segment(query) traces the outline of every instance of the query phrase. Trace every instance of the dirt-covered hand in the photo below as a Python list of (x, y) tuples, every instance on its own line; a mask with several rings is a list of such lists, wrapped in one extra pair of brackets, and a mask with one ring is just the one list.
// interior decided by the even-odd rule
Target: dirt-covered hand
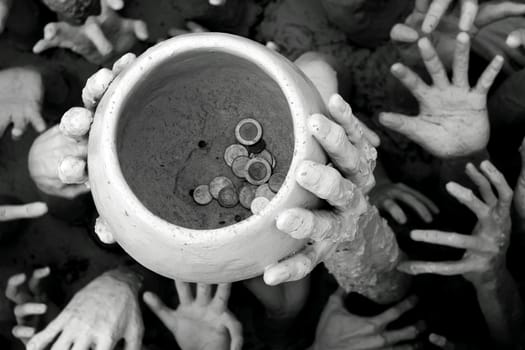
[(81, 194), (89, 192), (87, 170), (86, 171), (88, 134), (93, 120), (94, 112), (100, 100), (112, 81), (121, 71), (135, 60), (135, 54), (126, 54), (116, 61), (111, 70), (104, 68), (97, 72), (88, 79), (82, 93), (82, 97), (85, 107), (73, 107), (64, 114), (59, 125), (48, 130), (37, 138), (30, 149), (28, 162), (30, 175), (37, 186), (41, 191), (51, 195), (68, 198), (73, 198)]
[(464, 156), (483, 150), (489, 141), (490, 129), (486, 104), (487, 94), (502, 66), (504, 59), (500, 56), (496, 56), (482, 74), (475, 87), (471, 88), (468, 79), (468, 72), (470, 45), (470, 37), (465, 33), (460, 33), (457, 38), (453, 68), (453, 77), (451, 82), (433, 46), (427, 38), (420, 39), (418, 43), (422, 58), (434, 84), (429, 86), (415, 73), (407, 67), (399, 63), (394, 64), (391, 69), (393, 75), (405, 85), (419, 102), (420, 108), (419, 115), (413, 117), (396, 113), (382, 113), (379, 120), (384, 126), (404, 135), (421, 146), (434, 155), (441, 158), (450, 158)]
[(271, 286), (285, 282), (299, 280), (307, 275), (335, 249), (338, 243), (350, 239), (355, 235), (358, 219), (369, 207), (364, 195), (376, 184), (373, 173), (377, 152), (365, 136), (349, 105), (338, 95), (333, 95), (329, 100), (328, 107), (332, 120), (321, 114), (311, 115), (307, 121), (309, 130), (327, 154), (333, 166), (324, 165), (310, 161), (304, 161), (297, 167), (296, 180), (300, 186), (328, 203), (332, 208), (314, 211), (301, 208), (293, 208), (285, 211), (278, 216), (276, 223), (278, 229), (296, 239), (311, 239), (314, 243), (291, 257), (267, 267), (264, 273), (264, 281)]
[(48, 49), (57, 47), (69, 49), (82, 56), (90, 62), (97, 64), (105, 64), (112, 61), (131, 49), (138, 41), (143, 41), (149, 38), (147, 27), (144, 21), (122, 18), (116, 11), (123, 7), (123, 1), (115, 1), (101, 0), (101, 11), (100, 15), (88, 17), (82, 25), (73, 25), (66, 22), (62, 22), (48, 23), (44, 29), (44, 38), (39, 41), (34, 45), (33, 50), (36, 53), (40, 53)]
[[(6, 298), (15, 305), (13, 311), (16, 319), (17, 325), (13, 327), (12, 332), (13, 336), (25, 344), (36, 332), (36, 326), (40, 323), (45, 314), (49, 314), (49, 310), (47, 297), (43, 282), (49, 275), (50, 271), (49, 267), (45, 267), (34, 270), (30, 279), (28, 280), (26, 274), (22, 273), (11, 276), (8, 280), (5, 292)], [(54, 305), (50, 306), (53, 310)]]
[[(425, 273), (431, 273), (443, 275), (462, 275), (474, 285), (495, 279), (505, 269), (506, 253), (509, 244), (511, 224), (510, 209), (513, 193), (502, 174), (488, 161), (484, 161), (480, 164), (482, 173), (471, 164), (467, 165), (466, 172), (469, 177), (477, 186), (481, 194), (482, 200), (477, 197), (472, 191), (456, 183), (451, 182), (446, 185), (447, 191), (461, 203), (469, 208), (477, 217), (478, 221), (471, 235), (466, 235), (455, 233), (432, 230), (416, 230), (411, 232), (411, 238), (418, 241), (447, 246), (466, 250), (462, 259), (458, 261), (435, 262), (407, 261), (400, 263), (398, 269), (409, 274), (415, 275)], [(496, 189), (498, 196), (494, 194), (491, 185)]]
[(171, 309), (164, 304), (157, 295), (147, 291), (143, 297), (144, 301), (172, 333), (181, 349), (186, 350), (240, 350), (243, 344), (242, 331), (242, 325), (227, 308), (230, 292), (231, 284), (218, 284), (215, 293), (212, 297), (213, 285), (197, 284), (196, 296), (194, 297), (189, 283), (174, 281), (180, 303), (176, 310)]
[(38, 133), (43, 132), (46, 128), (46, 124), (41, 115), (41, 110), (44, 93), (43, 81), (41, 75), (34, 69), (24, 67), (12, 68), (0, 71), (0, 102), (0, 137), (2, 136), (9, 125), (13, 124), (11, 135), (15, 139), (19, 138), (25, 131), (28, 124), (31, 124)]
[(402, 183), (386, 183), (381, 185), (378, 185), (372, 189), (369, 195), (370, 203), (378, 208), (388, 212), (395, 221), (400, 224), (405, 224), (407, 221), (407, 217), (404, 211), (399, 205), (398, 203), (403, 203), (415, 211), (424, 222), (431, 222), (433, 219), (433, 215), (439, 214), (439, 210), (435, 203), (423, 194), (409, 187)]
[(140, 284), (137, 277), (131, 273), (119, 269), (107, 272), (94, 280), (77, 293), (61, 313), (43, 330), (30, 339), (27, 345), (27, 350), (40, 350), (45, 349), (52, 344), (52, 349), (69, 349), (88, 350), (94, 348), (102, 350), (111, 350), (121, 339), (125, 339), (125, 350), (140, 350), (142, 345), (143, 325), (142, 318), (138, 302), (138, 291)]
[(424, 330), (424, 324), (419, 324), (413, 325), (397, 330), (386, 330), (387, 326), (415, 306), (416, 300), (414, 297), (410, 297), (382, 313), (376, 316), (370, 317), (363, 317), (354, 315), (348, 312), (345, 308), (343, 299), (344, 293), (340, 288), (329, 299), (320, 318), (317, 328), (315, 341), (312, 350), (365, 350), (392, 349), (403, 350), (414, 349), (411, 345), (395, 345), (414, 340)]

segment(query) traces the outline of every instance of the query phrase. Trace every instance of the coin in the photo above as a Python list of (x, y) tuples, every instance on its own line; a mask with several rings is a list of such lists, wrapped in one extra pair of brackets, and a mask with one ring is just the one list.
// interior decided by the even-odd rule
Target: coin
[(218, 199), (219, 193), (223, 188), (228, 187), (233, 187), (233, 185), (232, 181), (228, 178), (224, 176), (219, 176), (212, 179), (212, 180), (209, 185), (209, 191), (211, 194), (213, 198)]
[(257, 188), (255, 193), (255, 197), (264, 197), (270, 200), (275, 196), (275, 194), (270, 188), (268, 184), (267, 183), (261, 185)]
[(284, 175), (280, 173), (274, 173), (270, 178), (268, 182), (269, 187), (273, 192), (277, 193), (281, 187), (285, 180), (285, 175)]
[(268, 205), (270, 201), (267, 198), (263, 197), (258, 197), (254, 199), (251, 204), (251, 210), (254, 215), (257, 215), (262, 212), (263, 209)]
[(260, 185), (267, 182), (271, 176), (271, 167), (269, 163), (265, 160), (261, 158), (252, 158), (246, 165), (246, 180), (250, 183), (254, 185)]
[(251, 209), (251, 204), (255, 196), (256, 187), (252, 185), (248, 184), (247, 184), (243, 186), (239, 192), (239, 199), (240, 203), (243, 207), (247, 209)]
[(235, 159), (231, 166), (232, 171), (237, 177), (241, 178), (245, 178), (246, 176), (246, 166), (250, 159), (248, 156), (240, 156), (236, 158)]
[(275, 168), (276, 162), (274, 157), (268, 150), (264, 149), (263, 151), (257, 154), (254, 154), (253, 157), (258, 157), (266, 160), (272, 167), (273, 168)]
[(261, 140), (263, 132), (262, 125), (256, 120), (251, 118), (247, 118), (240, 121), (236, 126), (235, 131), (235, 135), (238, 141), (243, 145), (249, 146), (254, 145)]
[(238, 195), (233, 186), (227, 186), (229, 187), (222, 188), (219, 193), (218, 196), (218, 201), (221, 206), (226, 208), (230, 208), (234, 207), (239, 203), (239, 199)]
[(200, 205), (206, 205), (210, 203), (213, 199), (213, 198), (209, 190), (209, 186), (207, 185), (200, 185), (194, 189), (193, 194), (193, 198), (196, 203)]
[(227, 165), (231, 167), (234, 160), (239, 157), (242, 156), (248, 156), (248, 152), (246, 148), (242, 145), (238, 144), (233, 144), (229, 146), (225, 149), (224, 155), (224, 159)]

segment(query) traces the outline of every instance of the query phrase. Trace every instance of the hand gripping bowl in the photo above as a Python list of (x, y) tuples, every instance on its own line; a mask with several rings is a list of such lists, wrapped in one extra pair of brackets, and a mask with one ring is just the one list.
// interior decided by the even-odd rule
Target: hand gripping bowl
[[(299, 186), (294, 179), (296, 168), (303, 159), (326, 162), (323, 151), (307, 130), (306, 119), (311, 113), (324, 112), (325, 107), (315, 87), (292, 63), (280, 55), (253, 41), (232, 35), (215, 33), (200, 33), (181, 36), (165, 41), (147, 50), (112, 83), (97, 108), (89, 139), (88, 162), (91, 189), (102, 225), (131, 256), (146, 267), (164, 276), (194, 282), (214, 283), (238, 281), (260, 275), (265, 267), (301, 249), (306, 241), (296, 240), (276, 229), (275, 217), (285, 209), (297, 206), (311, 208), (319, 205), (319, 200)], [(191, 189), (220, 175), (234, 179), (235, 186), (242, 186), (242, 180), (235, 177), (222, 159), (224, 150), (230, 144), (235, 143), (234, 127), (242, 118), (254, 118), (263, 125), (265, 146), (277, 159), (276, 171), (287, 174), (284, 184), (268, 206), (258, 216), (239, 206), (232, 209), (221, 208), (216, 202), (206, 206), (195, 205), (191, 196)]]

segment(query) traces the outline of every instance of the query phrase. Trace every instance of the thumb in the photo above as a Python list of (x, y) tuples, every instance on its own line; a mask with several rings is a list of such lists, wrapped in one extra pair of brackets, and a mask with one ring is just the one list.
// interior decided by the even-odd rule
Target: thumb
[(418, 117), (410, 117), (402, 114), (396, 113), (380, 113), (379, 120), (382, 125), (392, 130), (404, 135), (413, 141), (417, 143), (421, 140), (421, 134), (426, 128), (425, 123)]
[(157, 295), (151, 292), (145, 292), (143, 295), (143, 299), (146, 304), (155, 315), (170, 329), (173, 327), (173, 310), (167, 307)]

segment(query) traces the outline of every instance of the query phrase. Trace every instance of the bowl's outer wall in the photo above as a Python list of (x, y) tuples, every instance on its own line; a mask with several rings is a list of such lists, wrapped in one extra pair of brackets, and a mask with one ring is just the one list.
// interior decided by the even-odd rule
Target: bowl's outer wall
[[(250, 278), (261, 274), (265, 267), (301, 249), (306, 242), (294, 239), (278, 230), (275, 225), (275, 217), (285, 209), (295, 207), (313, 208), (319, 205), (318, 199), (300, 187), (291, 177), (300, 161), (306, 159), (326, 163), (326, 155), (306, 129), (306, 117), (312, 113), (325, 112), (325, 107), (319, 94), (311, 82), (290, 61), (259, 44), (237, 36), (215, 33), (203, 33), (183, 36), (166, 41), (151, 48), (142, 55), (112, 83), (97, 108), (89, 139), (88, 168), (93, 198), (99, 213), (117, 241), (130, 256), (149, 269), (164, 276), (192, 282), (215, 283), (231, 282)], [(260, 216), (253, 216), (238, 224), (214, 230), (191, 230), (168, 223), (152, 214), (143, 206), (126, 185), (118, 164), (116, 138), (116, 125), (120, 110), (119, 103), (130, 89), (130, 75), (141, 73), (146, 75), (158, 53), (168, 51), (167, 59), (173, 59), (179, 52), (211, 47), (215, 50), (224, 50), (256, 62), (259, 67), (275, 73), (275, 67), (279, 67), (280, 85), (289, 103), (294, 125), (295, 144), (294, 157), (285, 186)]]

